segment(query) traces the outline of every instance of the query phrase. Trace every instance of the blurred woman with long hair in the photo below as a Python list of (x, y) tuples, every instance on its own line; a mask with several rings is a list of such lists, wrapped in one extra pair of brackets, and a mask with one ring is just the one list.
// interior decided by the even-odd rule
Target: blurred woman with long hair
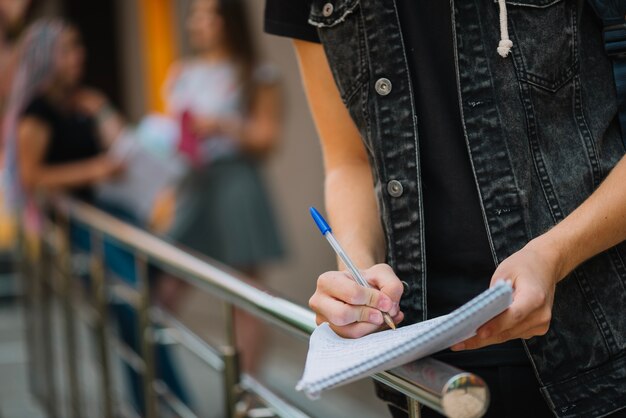
[[(238, 269), (253, 278), (258, 275), (260, 264), (283, 257), (283, 248), (268, 196), (259, 171), (259, 164), (275, 147), (281, 124), (281, 99), (276, 71), (270, 66), (260, 65), (251, 35), (244, 2), (240, 0), (196, 0), (192, 2), (186, 26), (189, 42), (194, 52), (191, 56), (173, 65), (164, 92), (169, 113), (181, 121), (181, 151), (188, 156), (193, 168), (178, 193), (174, 223), (169, 235), (183, 245)], [(243, 351), (243, 369), (249, 371), (254, 368), (260, 348), (260, 327), (252, 317), (238, 310), (236, 316), (237, 336)]]
[(3, 126), (5, 151), (5, 175), (10, 203), (17, 208), (24, 207), (39, 189), (54, 190), (67, 190), (84, 199), (92, 199), (91, 185), (115, 175), (121, 170), (121, 164), (106, 153), (106, 149), (123, 126), (121, 120), (102, 95), (94, 91), (83, 88), (80, 83), (85, 55), (79, 33), (74, 27), (60, 20), (43, 20), (34, 24), (27, 32), (20, 46), (19, 58)]

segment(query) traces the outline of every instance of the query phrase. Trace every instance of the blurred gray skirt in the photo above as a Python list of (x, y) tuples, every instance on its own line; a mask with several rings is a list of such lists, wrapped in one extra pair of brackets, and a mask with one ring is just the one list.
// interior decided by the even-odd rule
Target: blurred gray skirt
[(183, 181), (177, 194), (175, 218), (168, 237), (183, 246), (206, 255), (214, 259), (236, 268), (251, 268), (268, 261), (280, 259), (284, 254), (284, 249), (269, 197), (256, 163), (242, 156), (236, 156), (217, 160), (206, 167), (192, 170)]

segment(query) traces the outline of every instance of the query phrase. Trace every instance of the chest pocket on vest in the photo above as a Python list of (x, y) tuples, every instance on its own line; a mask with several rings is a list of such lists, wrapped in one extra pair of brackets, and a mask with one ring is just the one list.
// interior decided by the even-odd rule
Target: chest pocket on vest
[(343, 101), (348, 103), (352, 97), (367, 80), (367, 69), (365, 51), (364, 31), (360, 14), (359, 0), (313, 0), (308, 23), (318, 28), (319, 37), (323, 44), (335, 80)]
[(577, 17), (576, 2), (571, 0), (508, 0), (507, 5), (510, 36), (513, 42), (513, 57), (520, 80), (552, 92), (556, 91), (566, 83), (576, 72), (578, 60), (577, 61), (576, 21)]

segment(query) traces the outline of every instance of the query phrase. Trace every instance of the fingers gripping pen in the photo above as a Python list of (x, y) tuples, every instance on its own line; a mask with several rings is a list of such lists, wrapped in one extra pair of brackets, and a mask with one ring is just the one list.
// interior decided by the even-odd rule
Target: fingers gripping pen
[[(355, 281), (360, 285), (367, 288), (371, 288), (370, 284), (364, 279), (359, 271), (352, 261), (348, 256), (335, 238), (330, 227), (323, 217), (315, 208), (311, 207), (310, 209), (310, 213), (321, 233), (328, 241), (336, 253), (341, 259), (351, 273)], [(392, 329), (396, 329), (394, 322), (387, 312), (381, 312), (385, 323)]]

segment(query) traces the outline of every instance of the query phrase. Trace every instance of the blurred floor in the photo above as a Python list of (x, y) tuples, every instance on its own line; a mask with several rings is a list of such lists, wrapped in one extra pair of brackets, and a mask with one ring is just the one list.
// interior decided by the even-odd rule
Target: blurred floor
[(28, 388), (27, 363), (24, 328), (24, 322), (22, 312), (18, 304), (3, 300), (0, 304), (0, 418), (40, 418), (45, 416), (36, 401), (30, 394)]

